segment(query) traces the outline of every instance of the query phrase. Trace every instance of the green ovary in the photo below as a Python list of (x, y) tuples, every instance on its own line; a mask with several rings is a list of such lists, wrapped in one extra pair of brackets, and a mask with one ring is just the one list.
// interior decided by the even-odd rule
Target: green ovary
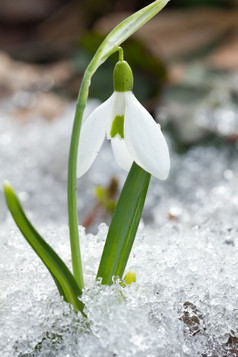
[(112, 138), (116, 136), (118, 133), (121, 138), (124, 138), (124, 115), (118, 115), (114, 118), (111, 129), (110, 134)]

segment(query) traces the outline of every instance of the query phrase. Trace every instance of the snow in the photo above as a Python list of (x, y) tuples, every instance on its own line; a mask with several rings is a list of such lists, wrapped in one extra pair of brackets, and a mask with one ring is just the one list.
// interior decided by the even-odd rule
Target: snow
[[(59, 296), (51, 276), (21, 235), (7, 211), (2, 192), (0, 192), (0, 275), (1, 286), (0, 343), (1, 355), (5, 357), (55, 356), (59, 357), (94, 356), (103, 357), (124, 356), (179, 357), (238, 356), (238, 223), (238, 179), (237, 148), (226, 145), (216, 146), (197, 146), (180, 155), (174, 152), (170, 144), (172, 167), (169, 179), (165, 182), (152, 178), (144, 213), (126, 271), (135, 269), (138, 281), (124, 288), (117, 281), (111, 286), (102, 286), (95, 278), (108, 227), (102, 222), (95, 233), (86, 233), (83, 227), (79, 227), (86, 286), (82, 298), (84, 302), (88, 320), (77, 314)], [(8, 179), (18, 194), (29, 217), (43, 236), (71, 268), (67, 220), (67, 199), (66, 194), (67, 158), (74, 108), (73, 104), (68, 106), (61, 118), (50, 123), (40, 118), (22, 123), (11, 120), (4, 111), (0, 119), (0, 150), (1, 160), (0, 181)], [(117, 175), (122, 186), (126, 174), (114, 163), (109, 142), (106, 142), (89, 172), (78, 183), (80, 220), (83, 213), (89, 211), (93, 200), (93, 187), (97, 184), (107, 184), (111, 175)], [(92, 101), (90, 110), (96, 105)]]

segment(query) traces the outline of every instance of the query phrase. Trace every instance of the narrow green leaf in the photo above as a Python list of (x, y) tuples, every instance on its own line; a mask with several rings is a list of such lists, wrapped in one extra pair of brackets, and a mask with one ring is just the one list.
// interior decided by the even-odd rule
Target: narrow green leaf
[(54, 280), (59, 291), (60, 295), (62, 295), (66, 301), (72, 304), (76, 310), (83, 312), (84, 305), (78, 298), (82, 293), (75, 279), (65, 264), (57, 254), (39, 234), (32, 225), (26, 216), (17, 197), (15, 193), (9, 184), (5, 182), (4, 187), (4, 191), (6, 199), (7, 204), (10, 211), (15, 222), (25, 238), (46, 266), (51, 274)]
[(125, 269), (135, 237), (141, 216), (144, 205), (145, 199), (149, 184), (151, 175), (140, 167), (135, 163), (133, 163), (125, 183), (116, 207), (111, 223), (105, 244), (97, 275), (97, 278), (102, 278), (102, 283), (111, 285), (113, 276), (117, 276), (121, 278)]

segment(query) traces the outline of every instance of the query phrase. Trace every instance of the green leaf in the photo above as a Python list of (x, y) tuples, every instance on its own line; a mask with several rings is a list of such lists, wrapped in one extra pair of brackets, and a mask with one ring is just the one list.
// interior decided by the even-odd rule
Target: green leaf
[(97, 274), (97, 278), (102, 278), (102, 283), (111, 285), (113, 276), (117, 276), (121, 278), (125, 269), (135, 237), (141, 216), (150, 180), (151, 175), (140, 167), (135, 163), (133, 163), (125, 183), (116, 207), (111, 223), (101, 259), (99, 269)]
[(15, 222), (25, 238), (30, 245), (37, 254), (48, 269), (54, 280), (59, 291), (60, 295), (62, 295), (67, 302), (72, 304), (76, 310), (83, 312), (84, 305), (78, 298), (82, 293), (75, 279), (65, 264), (57, 254), (46, 242), (39, 234), (32, 225), (26, 216), (17, 197), (15, 193), (9, 184), (5, 182), (4, 187), (4, 191), (7, 204), (10, 211)]

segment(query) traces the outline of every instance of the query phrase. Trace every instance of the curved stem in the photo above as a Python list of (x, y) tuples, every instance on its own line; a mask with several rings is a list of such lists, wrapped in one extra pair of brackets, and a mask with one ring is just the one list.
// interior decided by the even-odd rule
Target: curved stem
[[(101, 47), (100, 47), (91, 61), (84, 74), (81, 85), (77, 101), (71, 138), (68, 163), (68, 216), (70, 240), (73, 272), (75, 278), (80, 288), (83, 289), (84, 285), (82, 264), (80, 248), (78, 228), (77, 194), (77, 162), (79, 139), (83, 115), (86, 105), (91, 79), (96, 70), (99, 66), (100, 58), (101, 52), (100, 54)], [(118, 48), (116, 47), (111, 53), (115, 52)]]
[(77, 159), (78, 145), (82, 119), (88, 95), (88, 92), (90, 84), (91, 74), (89, 70), (87, 70), (82, 81), (76, 106), (76, 110), (74, 118), (74, 122), (72, 131), (69, 155), (68, 166), (68, 214), (69, 228), (71, 251), (72, 262), (73, 272), (76, 280), (81, 290), (84, 286), (82, 264), (80, 249), (78, 229), (77, 197), (77, 178), (76, 174), (77, 170)]

